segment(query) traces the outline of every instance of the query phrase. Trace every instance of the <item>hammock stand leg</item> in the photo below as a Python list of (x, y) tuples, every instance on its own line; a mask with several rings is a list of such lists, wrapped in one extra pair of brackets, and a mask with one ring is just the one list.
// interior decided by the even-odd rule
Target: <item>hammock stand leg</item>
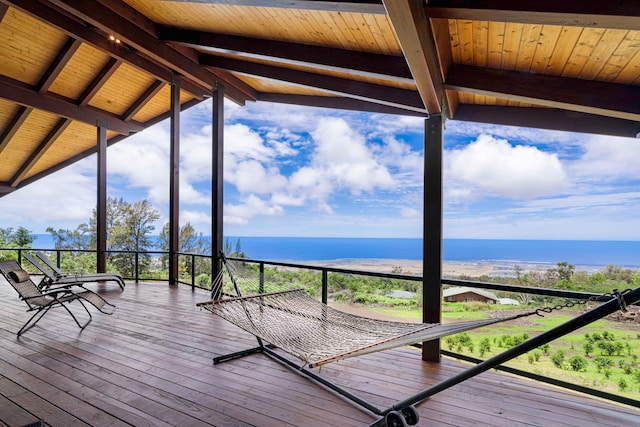
[[(458, 384), (466, 380), (525, 353), (565, 335), (617, 311), (623, 306), (618, 298), (613, 298), (607, 302), (554, 328), (528, 340), (472, 367), (452, 377), (422, 391), (404, 400), (397, 403), (383, 411), (380, 415), (385, 415), (393, 411), (397, 411), (420, 402), (435, 394)], [(640, 301), (640, 287), (632, 291), (620, 296), (626, 306), (634, 304)], [(386, 424), (385, 419), (383, 418), (369, 425), (369, 427), (380, 427)]]
[(264, 345), (260, 342), (259, 346), (252, 348), (220, 356), (213, 358), (213, 363), (216, 364), (221, 363), (243, 357), (249, 355), (264, 352), (269, 349), (275, 348), (276, 346), (269, 344)]

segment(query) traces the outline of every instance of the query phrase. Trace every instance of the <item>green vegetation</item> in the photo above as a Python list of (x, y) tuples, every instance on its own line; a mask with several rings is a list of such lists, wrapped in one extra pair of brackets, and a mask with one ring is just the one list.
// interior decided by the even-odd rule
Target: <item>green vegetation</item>
[[(19, 227), (15, 232), (13, 228), (0, 228), (0, 248), (8, 248), (6, 249), (15, 248), (15, 249), (22, 248), (29, 248), (34, 241), (35, 237), (31, 235), (31, 231), (23, 227)], [(0, 251), (0, 260), (13, 259), (17, 259), (17, 250), (13, 250), (9, 251)]]

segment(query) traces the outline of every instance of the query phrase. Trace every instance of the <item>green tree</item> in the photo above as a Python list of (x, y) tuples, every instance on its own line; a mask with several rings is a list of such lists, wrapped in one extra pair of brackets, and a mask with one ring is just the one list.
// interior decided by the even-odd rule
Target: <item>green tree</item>
[[(207, 239), (204, 238), (202, 232), (198, 233), (188, 221), (183, 227), (180, 227), (178, 241), (178, 252), (205, 255), (211, 254), (211, 246)], [(160, 234), (157, 246), (163, 251), (169, 252), (169, 223), (165, 223)], [(178, 263), (179, 275), (189, 275), (192, 269), (192, 257), (180, 257)], [(197, 275), (204, 273), (210, 274), (210, 265), (206, 259), (197, 256), (195, 269)], [(168, 255), (164, 255), (160, 258), (163, 269), (168, 269)]]
[[(30, 235), (31, 231), (21, 226), (15, 231), (12, 227), (6, 228), (0, 228), (0, 248), (7, 249), (17, 249), (30, 248), (36, 236)], [(12, 251), (0, 251), (0, 260), (7, 259), (17, 259), (17, 251), (10, 250)]]

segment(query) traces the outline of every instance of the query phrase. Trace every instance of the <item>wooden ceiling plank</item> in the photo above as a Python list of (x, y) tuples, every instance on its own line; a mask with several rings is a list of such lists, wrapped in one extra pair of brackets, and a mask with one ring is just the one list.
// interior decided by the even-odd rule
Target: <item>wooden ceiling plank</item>
[(180, 30), (164, 27), (158, 29), (159, 37), (164, 40), (183, 44), (187, 46), (237, 55), (250, 58), (273, 59), (289, 64), (312, 65), (323, 69), (367, 75), (377, 78), (408, 83), (413, 83), (413, 78), (405, 60), (401, 57), (317, 46), (220, 34), (186, 30)]
[(207, 55), (201, 55), (201, 64), (211, 67), (217, 67), (242, 73), (282, 81), (301, 86), (317, 88), (341, 95), (408, 109), (420, 112), (424, 110), (421, 99), (414, 91), (396, 88), (358, 81), (284, 68), (223, 57), (215, 57)]
[(150, 35), (148, 31), (139, 27), (104, 5), (94, 2), (79, 2), (75, 0), (47, 0), (65, 11), (86, 21), (109, 34), (115, 35), (124, 43), (129, 45), (142, 52), (153, 60), (204, 86), (210, 90), (214, 87), (217, 81), (222, 80), (227, 89), (226, 94), (231, 96), (230, 88), (236, 89), (236, 93), (241, 92), (245, 95), (239, 102), (243, 102), (253, 97), (253, 90), (249, 87), (236, 80), (229, 80), (200, 67), (198, 63), (176, 50), (157, 38)]
[(640, 121), (640, 87), (636, 86), (568, 78), (546, 75), (500, 70), (492, 70), (464, 65), (455, 65), (451, 70), (444, 85), (447, 89), (523, 102), (528, 102), (536, 105), (570, 110), (636, 121)]
[(438, 114), (442, 112), (441, 104), (445, 102), (445, 93), (442, 87), (442, 78), (440, 74), (441, 66), (438, 61), (437, 49), (434, 37), (423, 7), (423, 0), (383, 0), (384, 4), (391, 23), (418, 88), (420, 95), (429, 114)]
[(16, 187), (24, 179), (37, 163), (46, 153), (51, 146), (60, 136), (72, 122), (69, 118), (61, 118), (55, 125), (49, 133), (43, 140), (16, 174), (10, 181), (10, 187)]
[(198, 3), (256, 7), (283, 8), (304, 10), (327, 11), (350, 13), (377, 14), (385, 14), (385, 9), (380, 0), (339, 1), (297, 0), (165, 0), (165, 1)]
[(80, 107), (72, 102), (64, 100), (60, 97), (57, 97), (50, 94), (39, 94), (31, 86), (0, 75), (0, 97), (24, 106), (50, 112), (57, 115), (85, 123), (90, 124), (95, 126), (97, 121), (109, 122), (109, 129), (122, 134), (128, 134), (132, 132), (138, 132), (144, 129), (141, 125), (130, 122), (125, 122), (101, 110), (94, 109), (90, 107)]
[(426, 117), (427, 114), (376, 103), (369, 102), (358, 99), (341, 97), (300, 95), (269, 93), (259, 93), (258, 100), (260, 101), (317, 107), (346, 110), (362, 111), (374, 113), (391, 114), (413, 116)]
[[(170, 70), (152, 61), (136, 52), (113, 43), (102, 34), (93, 29), (83, 25), (74, 19), (47, 4), (34, 0), (2, 0), (14, 7), (53, 26), (71, 37), (82, 41), (149, 74), (159, 79), (169, 83), (175, 74)], [(210, 90), (187, 79), (183, 84), (182, 88), (201, 99), (206, 95), (210, 94)]]
[(29, 115), (33, 110), (33, 108), (26, 107), (21, 105), (0, 136), (0, 154), (6, 148), (13, 137), (17, 132)]
[(579, 2), (575, 1), (539, 0), (529, 2), (508, 0), (429, 0), (425, 7), (427, 15), (434, 18), (465, 19), (533, 24), (601, 28), (640, 30), (640, 9), (635, 1), (592, 0)]
[(155, 82), (148, 87), (145, 91), (129, 108), (122, 116), (122, 120), (127, 121), (131, 120), (144, 106), (149, 101), (161, 90), (165, 84), (157, 79)]
[(41, 94), (46, 93), (56, 79), (60, 74), (69, 61), (75, 53), (81, 44), (82, 42), (73, 38), (69, 38), (47, 70), (46, 70), (37, 86), (37, 91)]
[(548, 108), (541, 108), (531, 107), (527, 108), (492, 105), (482, 105), (460, 104), (452, 120), (485, 123), (491, 123), (500, 125), (524, 127), (543, 129), (606, 135), (635, 138), (640, 134), (640, 121), (633, 121), (592, 114)]
[(97, 93), (100, 89), (116, 71), (123, 61), (112, 57), (108, 61), (93, 80), (85, 89), (78, 100), (80, 106), (86, 106)]

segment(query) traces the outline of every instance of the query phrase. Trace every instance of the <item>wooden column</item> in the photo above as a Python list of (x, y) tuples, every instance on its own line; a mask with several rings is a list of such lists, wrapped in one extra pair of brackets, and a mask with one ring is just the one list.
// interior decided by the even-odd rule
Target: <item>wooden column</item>
[(170, 121), (170, 156), (169, 215), (169, 258), (168, 262), (169, 274), (169, 285), (178, 284), (179, 275), (178, 266), (179, 236), (179, 183), (180, 151), (180, 93), (181, 81), (173, 80), (171, 86)]
[(218, 256), (223, 249), (223, 176), (224, 165), (223, 163), (224, 149), (223, 129), (224, 127), (224, 98), (225, 88), (221, 83), (216, 83), (213, 91), (212, 102), (212, 108), (213, 112), (212, 117), (212, 210), (211, 214), (212, 222), (211, 236), (212, 264), (212, 277), (216, 277), (221, 269), (221, 261)]
[(107, 224), (106, 214), (107, 210), (106, 154), (107, 146), (107, 133), (108, 123), (104, 122), (98, 121), (97, 124), (97, 194), (96, 217), (96, 244), (97, 258), (96, 262), (97, 272), (102, 273), (106, 272)]
[[(441, 323), (441, 305), (442, 293), (441, 289), (442, 257), (442, 166), (443, 144), (443, 120), (441, 115), (431, 115), (425, 122), (424, 167), (424, 185), (423, 254), (423, 323)], [(440, 339), (423, 343), (422, 354), (422, 359), (428, 361), (440, 361)]]

